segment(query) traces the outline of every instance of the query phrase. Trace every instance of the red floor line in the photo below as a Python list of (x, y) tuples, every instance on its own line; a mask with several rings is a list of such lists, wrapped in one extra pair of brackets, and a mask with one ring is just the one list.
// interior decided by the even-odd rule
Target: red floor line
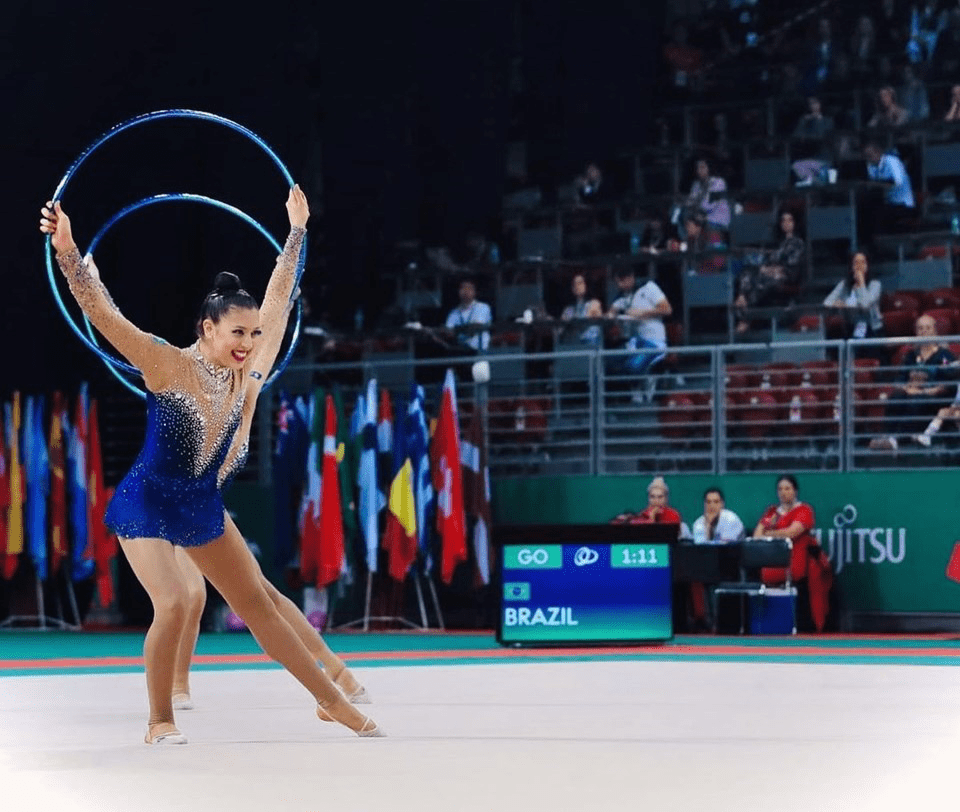
[[(353, 652), (340, 654), (343, 659), (352, 662), (380, 660), (397, 661), (412, 661), (424, 659), (460, 659), (475, 660), (513, 658), (518, 659), (558, 658), (574, 658), (588, 656), (625, 656), (629, 655), (664, 656), (795, 656), (859, 658), (872, 657), (901, 657), (919, 659), (937, 657), (960, 657), (960, 648), (878, 648), (840, 649), (833, 647), (793, 646), (692, 646), (677, 646), (619, 648), (613, 647), (579, 648), (458, 650), (443, 649), (439, 650)], [(135, 667), (143, 665), (143, 658), (138, 656), (121, 657), (30, 659), (0, 661), (0, 670), (84, 668), (116, 667), (120, 666)], [(270, 658), (263, 654), (236, 654), (232, 655), (195, 655), (194, 664), (246, 664), (270, 662)]]

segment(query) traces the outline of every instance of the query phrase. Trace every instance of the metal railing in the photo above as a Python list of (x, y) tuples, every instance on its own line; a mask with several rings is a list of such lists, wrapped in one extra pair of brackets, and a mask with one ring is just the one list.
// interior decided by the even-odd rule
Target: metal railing
[[(785, 342), (635, 351), (586, 348), (536, 354), (505, 351), (482, 356), (440, 359), (384, 358), (353, 363), (292, 366), (261, 404), (259, 431), (247, 475), (270, 479), (271, 417), (278, 389), (305, 395), (313, 385), (340, 386), (348, 411), (366, 382), (373, 377), (394, 396), (395, 407), (408, 399), (412, 380), (426, 387), (428, 414), (437, 415), (443, 376), (449, 366), (456, 371), (462, 429), (476, 405), (483, 404), (491, 473), (503, 476), (578, 474), (596, 475), (661, 472), (722, 473), (736, 471), (842, 471), (955, 466), (960, 454), (956, 424), (949, 418), (927, 445), (915, 441), (936, 414), (954, 399), (960, 367), (944, 366), (938, 373), (939, 395), (912, 396), (906, 390), (916, 338), (878, 340)], [(960, 337), (937, 339), (945, 348), (955, 342), (956, 355), (960, 356)], [(647, 361), (655, 361), (648, 373), (636, 370)]]

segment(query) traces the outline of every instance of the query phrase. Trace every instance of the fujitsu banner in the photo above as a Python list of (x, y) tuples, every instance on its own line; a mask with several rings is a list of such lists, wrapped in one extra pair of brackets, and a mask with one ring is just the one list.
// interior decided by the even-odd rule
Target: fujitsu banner
[[(960, 473), (949, 469), (940, 471), (845, 473), (797, 473), (801, 499), (815, 509), (815, 533), (832, 562), (843, 612), (960, 612), (960, 585), (946, 579), (945, 570), (954, 544), (960, 537)], [(579, 477), (502, 478), (494, 482), (495, 523), (603, 523), (626, 510), (638, 511), (646, 505), (646, 488), (651, 476)], [(666, 475), (671, 503), (689, 525), (702, 513), (702, 494), (707, 487), (718, 486), (725, 492), (727, 507), (739, 515), (750, 533), (765, 508), (776, 502), (776, 474)]]

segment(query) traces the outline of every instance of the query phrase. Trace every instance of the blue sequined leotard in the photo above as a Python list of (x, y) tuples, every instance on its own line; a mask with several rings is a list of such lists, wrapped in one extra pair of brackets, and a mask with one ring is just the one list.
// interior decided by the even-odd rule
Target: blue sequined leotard
[[(120, 314), (106, 292), (92, 259), (74, 250), (57, 258), (74, 295), (91, 321), (143, 375), (147, 391), (147, 428), (144, 446), (131, 469), (118, 486), (105, 514), (105, 524), (122, 538), (159, 538), (181, 546), (198, 546), (223, 535), (225, 510), (220, 491), (245, 461), (254, 405), (262, 376), (248, 377), (251, 370), (215, 366), (205, 359), (197, 344), (182, 350), (139, 330)], [(261, 319), (268, 346), (279, 345), (304, 229), (292, 228), (261, 307)], [(273, 349), (250, 361), (270, 366), (277, 349)]]

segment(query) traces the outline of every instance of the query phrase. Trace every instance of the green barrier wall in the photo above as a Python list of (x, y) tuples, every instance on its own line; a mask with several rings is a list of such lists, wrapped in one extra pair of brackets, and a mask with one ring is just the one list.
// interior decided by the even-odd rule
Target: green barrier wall
[[(802, 499), (815, 509), (817, 532), (834, 565), (843, 612), (928, 613), (960, 613), (960, 586), (944, 577), (953, 544), (960, 539), (960, 475), (948, 470), (932, 472), (811, 473), (798, 476)], [(603, 523), (624, 510), (637, 511), (646, 506), (646, 487), (651, 477), (570, 477), (501, 479), (493, 483), (495, 522), (515, 524), (554, 523)], [(702, 512), (702, 493), (707, 487), (717, 485), (724, 491), (727, 507), (738, 513), (750, 533), (765, 508), (776, 501), (775, 474), (744, 474), (723, 476), (685, 475), (667, 476), (671, 503), (690, 526)]]

